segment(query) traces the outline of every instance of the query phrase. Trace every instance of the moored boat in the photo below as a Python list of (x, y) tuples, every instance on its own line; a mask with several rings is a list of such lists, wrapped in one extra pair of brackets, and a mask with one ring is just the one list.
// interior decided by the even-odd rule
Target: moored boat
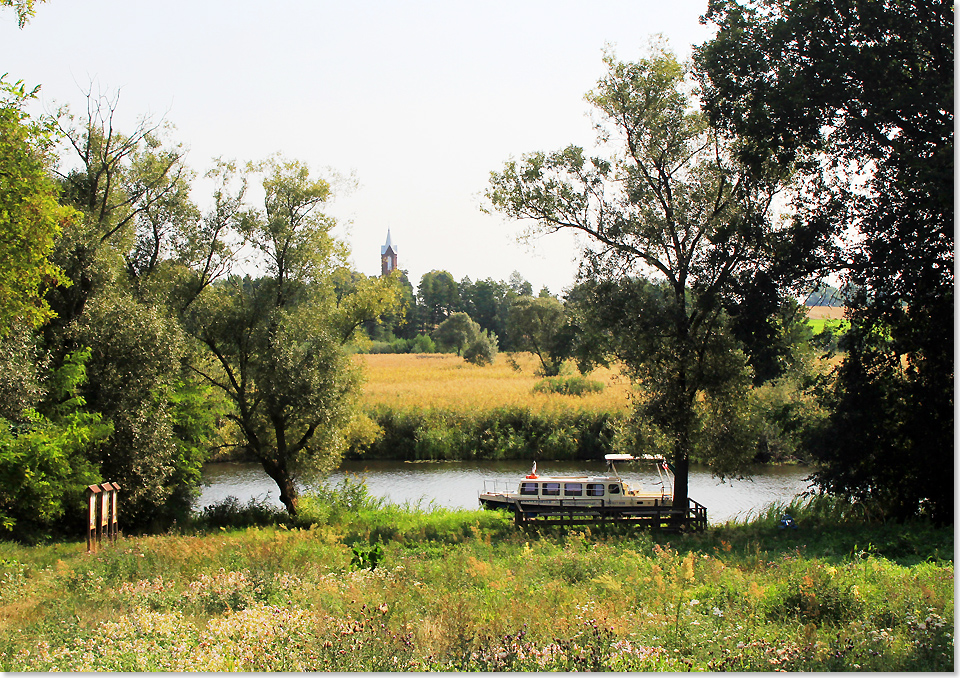
[[(535, 462), (530, 473), (515, 486), (499, 480), (484, 482), (484, 490), (478, 495), (481, 506), (488, 509), (507, 509), (519, 514), (575, 513), (578, 509), (601, 511), (605, 515), (647, 514), (653, 511), (673, 508), (672, 483), (668, 466), (663, 459), (619, 454), (610, 454), (605, 456), (608, 465), (607, 474), (590, 476), (538, 475)], [(623, 480), (615, 466), (615, 462), (639, 461), (653, 463), (660, 478), (656, 488), (646, 489), (636, 482)]]

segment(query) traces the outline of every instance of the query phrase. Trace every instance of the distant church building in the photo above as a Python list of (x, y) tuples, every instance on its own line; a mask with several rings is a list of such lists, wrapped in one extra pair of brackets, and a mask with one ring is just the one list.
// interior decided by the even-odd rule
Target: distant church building
[(389, 228), (388, 229), (386, 243), (381, 248), (381, 276), (385, 276), (397, 268), (397, 248), (393, 245)]

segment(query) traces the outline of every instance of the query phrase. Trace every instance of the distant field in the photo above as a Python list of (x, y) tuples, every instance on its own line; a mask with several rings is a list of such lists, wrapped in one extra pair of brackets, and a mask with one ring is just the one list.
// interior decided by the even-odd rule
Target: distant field
[(357, 355), (355, 359), (363, 364), (366, 380), (363, 387), (363, 402), (369, 406), (384, 405), (399, 409), (412, 407), (467, 411), (519, 406), (535, 411), (564, 410), (580, 410), (610, 412), (622, 412), (628, 409), (629, 382), (616, 371), (600, 368), (590, 374), (588, 378), (606, 383), (605, 391), (581, 397), (533, 393), (534, 386), (541, 378), (535, 374), (538, 361), (531, 353), (512, 354), (522, 370), (517, 371), (509, 364), (507, 355), (500, 354), (493, 365), (484, 367), (475, 366), (452, 354), (379, 354)]
[(812, 307), (808, 307), (807, 312), (808, 318), (812, 320), (829, 319), (842, 319), (846, 311), (846, 307), (814, 306)]

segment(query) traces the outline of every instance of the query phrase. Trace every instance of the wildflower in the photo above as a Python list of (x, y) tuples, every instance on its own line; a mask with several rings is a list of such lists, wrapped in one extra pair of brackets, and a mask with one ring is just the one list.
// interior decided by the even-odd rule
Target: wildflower
[(718, 617), (722, 617), (724, 616), (722, 610), (715, 606), (712, 611), (713, 614)]

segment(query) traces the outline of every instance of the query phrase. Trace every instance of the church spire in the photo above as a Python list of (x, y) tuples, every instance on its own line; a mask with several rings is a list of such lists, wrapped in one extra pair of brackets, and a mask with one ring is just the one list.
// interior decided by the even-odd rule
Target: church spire
[(381, 275), (385, 276), (397, 268), (397, 248), (392, 242), (391, 233), (388, 226), (386, 242), (381, 248)]

